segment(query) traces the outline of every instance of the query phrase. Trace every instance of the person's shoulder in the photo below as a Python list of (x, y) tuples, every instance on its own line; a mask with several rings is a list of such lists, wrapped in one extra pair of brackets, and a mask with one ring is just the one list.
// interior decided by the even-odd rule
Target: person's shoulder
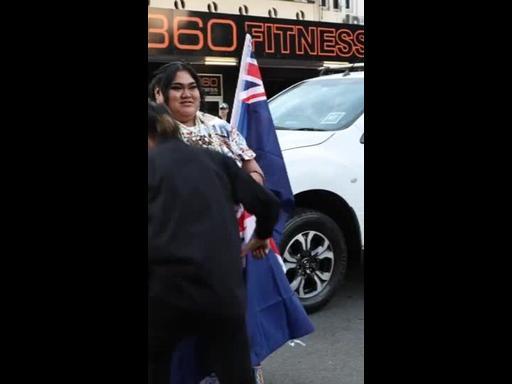
[(220, 165), (225, 166), (226, 164), (231, 165), (231, 163), (238, 167), (235, 161), (226, 155), (213, 149), (200, 147), (193, 147), (197, 155), (206, 158), (215, 163)]
[(211, 160), (213, 162), (226, 171), (232, 174), (236, 174), (241, 169), (238, 165), (236, 161), (232, 158), (226, 155), (216, 151), (207, 149), (207, 155)]
[(221, 118), (211, 114), (204, 112), (200, 111), (199, 113), (198, 111), (199, 118), (205, 123), (210, 123), (210, 124), (214, 123), (218, 123), (225, 122), (225, 121), (221, 119)]
[(194, 150), (201, 156), (211, 159), (212, 159), (217, 162), (221, 161), (226, 156), (217, 151), (214, 150), (206, 147), (194, 147)]
[(202, 147), (193, 145), (189, 145), (181, 141), (180, 142), (178, 151), (186, 154), (194, 158), (212, 158), (217, 159), (214, 161), (219, 161), (220, 158), (227, 157), (214, 150), (207, 147)]
[(171, 148), (172, 148), (176, 146), (181, 146), (182, 141), (176, 138), (171, 138), (169, 139), (161, 139), (161, 141), (155, 146), (151, 152), (156, 155), (162, 153), (168, 153), (170, 147)]
[(174, 138), (173, 139), (169, 139), (162, 142), (148, 152), (148, 158), (156, 161), (166, 159), (170, 159), (174, 158), (179, 155), (188, 151), (190, 147), (178, 139)]
[(203, 112), (199, 112), (199, 116), (205, 125), (209, 126), (216, 127), (223, 130), (229, 131), (231, 128), (230, 124), (226, 121), (216, 116)]

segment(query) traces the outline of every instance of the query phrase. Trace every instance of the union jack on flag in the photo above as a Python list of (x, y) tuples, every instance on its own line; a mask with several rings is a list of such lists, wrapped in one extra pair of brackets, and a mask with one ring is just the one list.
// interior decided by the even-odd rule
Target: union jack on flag
[(243, 72), (239, 78), (239, 81), (237, 87), (237, 97), (236, 95), (232, 115), (234, 119), (231, 123), (238, 128), (239, 127), (239, 131), (245, 136), (244, 132), (243, 130), (247, 128), (247, 124), (240, 123), (240, 118), (244, 117), (239, 111), (241, 103), (250, 104), (260, 101), (267, 100), (260, 71), (252, 50), (251, 51), (251, 56), (246, 58), (246, 63), (242, 63), (241, 68), (241, 72)]

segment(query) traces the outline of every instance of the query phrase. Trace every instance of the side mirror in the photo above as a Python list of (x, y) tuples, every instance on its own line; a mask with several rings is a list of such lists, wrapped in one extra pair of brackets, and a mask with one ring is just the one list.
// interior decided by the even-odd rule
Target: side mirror
[(364, 133), (363, 133), (360, 139), (360, 143), (363, 144), (364, 144)]

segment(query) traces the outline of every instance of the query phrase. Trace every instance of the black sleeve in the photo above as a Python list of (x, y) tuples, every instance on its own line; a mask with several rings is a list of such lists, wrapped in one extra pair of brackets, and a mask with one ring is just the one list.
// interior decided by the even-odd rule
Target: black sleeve
[(154, 260), (158, 260), (162, 258), (162, 249), (156, 244), (158, 244), (153, 235), (159, 231), (156, 227), (158, 224), (157, 216), (159, 212), (158, 204), (157, 200), (160, 187), (159, 178), (154, 157), (148, 155), (148, 259), (151, 264)]
[(148, 155), (148, 208), (150, 203), (154, 200), (158, 189), (157, 180), (156, 167), (155, 162), (153, 157)]
[(272, 232), (278, 218), (280, 206), (279, 200), (269, 191), (260, 185), (248, 174), (243, 170), (232, 160), (225, 156), (222, 156), (226, 172), (231, 184), (232, 193), (236, 203), (242, 203), (247, 211), (255, 216), (257, 220), (255, 232), (256, 236), (261, 239), (265, 239), (272, 236)]

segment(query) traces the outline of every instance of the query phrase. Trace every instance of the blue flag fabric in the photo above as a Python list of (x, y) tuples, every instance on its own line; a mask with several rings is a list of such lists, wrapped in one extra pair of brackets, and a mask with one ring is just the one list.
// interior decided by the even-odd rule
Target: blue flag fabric
[(270, 112), (267, 101), (260, 70), (252, 50), (252, 38), (247, 34), (241, 61), (240, 72), (233, 107), (231, 123), (244, 137), (248, 145), (256, 154), (256, 159), (265, 174), (265, 186), (272, 191), (281, 202), (281, 210), (279, 219), (274, 232), (274, 238), (278, 244), (281, 239), (285, 223), (294, 206), (293, 194)]
[(295, 293), (291, 289), (287, 279), (277, 258), (281, 257), (270, 251), (264, 260), (258, 260), (251, 257), (247, 258), (246, 276), (248, 293), (247, 314), (246, 320), (251, 348), (251, 360), (254, 366), (258, 365), (273, 352), (290, 340), (296, 339), (313, 332), (314, 328)]
[[(258, 365), (269, 355), (289, 340), (299, 338), (313, 332), (314, 328), (295, 293), (291, 289), (283, 267), (273, 249), (263, 260), (254, 259), (252, 255), (247, 257), (246, 274), (247, 298), (247, 324), (251, 349), (251, 357), (253, 365)], [(274, 230), (273, 239), (279, 244), (286, 221), (294, 206), (294, 200), (285, 165), (268, 105), (260, 71), (252, 49), (252, 40), (250, 35), (246, 35), (233, 111), (231, 124), (243, 135), (251, 149), (256, 152), (256, 159), (265, 174), (265, 186), (272, 191), (281, 202), (281, 210), (279, 220)], [(251, 236), (246, 233), (245, 242)]]

